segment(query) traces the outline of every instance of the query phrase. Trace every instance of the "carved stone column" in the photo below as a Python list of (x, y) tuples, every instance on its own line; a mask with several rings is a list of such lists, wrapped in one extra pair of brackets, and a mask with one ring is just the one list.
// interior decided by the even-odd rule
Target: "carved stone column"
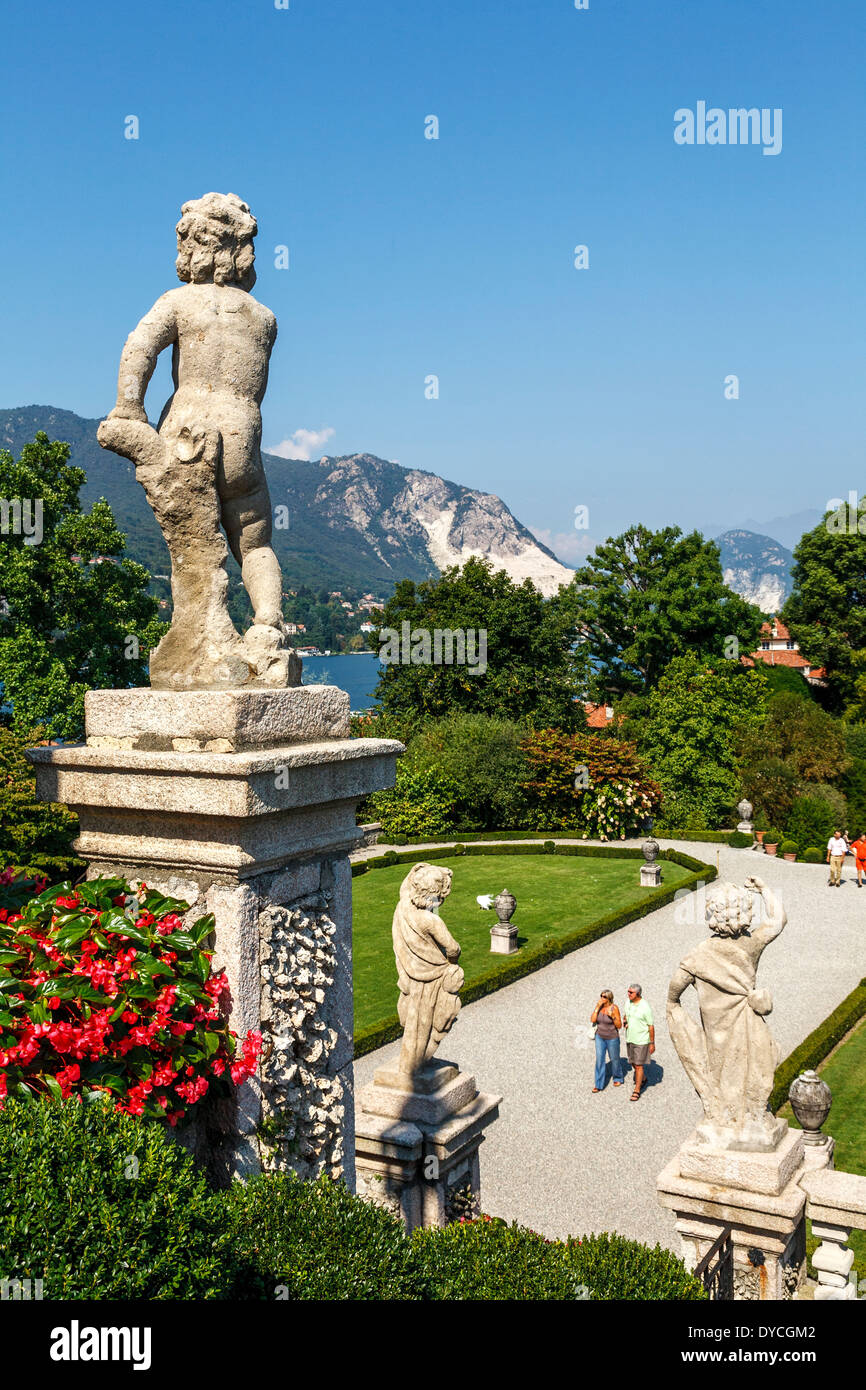
[(215, 966), (225, 966), (231, 987), (232, 1025), (238, 1034), (261, 1028), (264, 1042), (261, 1076), (242, 1087), (235, 1112), (207, 1139), (208, 1159), (216, 1173), (255, 1171), (260, 1165), (293, 1169), (305, 1177), (326, 1171), (354, 1183), (352, 920), (349, 852), (361, 841), (354, 810), (360, 797), (393, 784), (399, 742), (349, 738), (349, 696), (334, 687), (298, 687), (277, 690), (159, 691), (93, 691), (86, 698), (86, 745), (32, 749), (40, 798), (67, 804), (81, 817), (77, 850), (88, 862), (88, 876), (117, 873), (188, 901), (193, 916), (215, 913)]

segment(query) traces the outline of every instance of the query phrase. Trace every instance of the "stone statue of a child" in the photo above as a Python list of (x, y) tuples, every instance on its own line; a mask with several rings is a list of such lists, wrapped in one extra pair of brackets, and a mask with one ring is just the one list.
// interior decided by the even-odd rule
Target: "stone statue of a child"
[(452, 870), (426, 863), (417, 863), (401, 884), (398, 904), (393, 917), (392, 933), (399, 983), (398, 1015), (404, 1030), (398, 1067), (400, 1072), (410, 1077), (421, 1071), (434, 1056), (441, 1040), (451, 1028), (461, 1008), (459, 992), (464, 982), (464, 974), (457, 962), (461, 953), (460, 947), (438, 915), (438, 909), (451, 892)]
[[(291, 671), (281, 617), (282, 575), (271, 545), (271, 504), (260, 452), (262, 426), (260, 409), (267, 385), (269, 358), (278, 331), (274, 314), (249, 294), (255, 281), (253, 240), (258, 227), (246, 203), (233, 194), (211, 193), (184, 204), (177, 228), (177, 274), (183, 285), (164, 294), (129, 335), (121, 355), (116, 406), (99, 428), (99, 443), (131, 459), (165, 535), (172, 556), (175, 611), (172, 631), (151, 659), (152, 685), (193, 686), (244, 684), (284, 685), (298, 683), (300, 670)], [(254, 624), (241, 643), (226, 610), (225, 549), (220, 524), (240, 569), (254, 611)], [(171, 345), (174, 391), (161, 413), (156, 432), (148, 425), (143, 399), (160, 353)]]

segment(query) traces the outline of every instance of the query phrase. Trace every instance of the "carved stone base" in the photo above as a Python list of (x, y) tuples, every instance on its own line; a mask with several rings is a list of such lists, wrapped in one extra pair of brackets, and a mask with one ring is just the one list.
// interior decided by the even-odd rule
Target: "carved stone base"
[(805, 1192), (798, 1183), (804, 1172), (802, 1132), (789, 1129), (774, 1153), (716, 1150), (694, 1144), (694, 1134), (657, 1178), (658, 1202), (675, 1213), (684, 1261), (693, 1270), (725, 1227), (730, 1227), (734, 1249), (734, 1297), (739, 1300), (791, 1299), (805, 1278)]
[(500, 1098), (478, 1092), (473, 1078), (459, 1071), (453, 1064), (436, 1059), (408, 1085), (406, 1077), (391, 1069), (379, 1069), (373, 1082), (359, 1094), (355, 1120), (355, 1158), (357, 1193), (400, 1215), (409, 1231), (419, 1226), (442, 1226), (463, 1216), (479, 1216), (481, 1196), (479, 1149), (486, 1128), (497, 1118)]
[(656, 887), (660, 885), (662, 881), (662, 875), (661, 866), (657, 864), (642, 864), (640, 871), (640, 883), (642, 887)]
[[(350, 850), (360, 841), (353, 810), (359, 797), (393, 784), (398, 742), (334, 737), (344, 693), (323, 687), (307, 690), (191, 692), (97, 691), (86, 696), (86, 734), (99, 745), (31, 749), (40, 798), (69, 804), (81, 817), (77, 851), (89, 861), (88, 875), (118, 874), (189, 902), (193, 920), (211, 911), (215, 915), (214, 968), (225, 967), (231, 989), (231, 1022), (239, 1036), (251, 1028), (264, 1034), (260, 1075), (243, 1086), (231, 1111), (208, 1116), (204, 1102), (195, 1143), (217, 1179), (267, 1166), (291, 1169), (306, 1177), (325, 1172), (353, 1184), (353, 1012)], [(245, 751), (172, 751), (171, 739), (246, 745)], [(159, 746), (170, 751), (145, 751), (150, 739)]]
[(517, 926), (494, 925), (491, 929), (491, 943), (490, 948), (492, 954), (512, 954), (518, 952), (518, 930)]

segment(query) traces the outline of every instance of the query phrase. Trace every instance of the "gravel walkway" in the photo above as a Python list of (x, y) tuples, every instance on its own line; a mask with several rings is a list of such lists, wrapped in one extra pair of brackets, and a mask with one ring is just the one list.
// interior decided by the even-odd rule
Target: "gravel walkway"
[[(700, 1104), (672, 1047), (664, 1018), (668, 982), (682, 956), (706, 935), (702, 913), (690, 924), (681, 904), (671, 904), (495, 993), (465, 1007), (439, 1053), (475, 1075), (480, 1090), (503, 1095), (500, 1113), (481, 1149), (482, 1199), (485, 1211), (525, 1224), (551, 1238), (606, 1230), (678, 1250), (672, 1215), (657, 1206), (655, 1178), (700, 1117)], [(846, 860), (844, 887), (830, 890), (825, 867), (790, 863), (761, 854), (711, 844), (660, 840), (662, 847), (674, 847), (712, 864), (720, 852), (720, 877), (740, 882), (754, 872), (781, 896), (789, 918), (784, 934), (765, 950), (758, 983), (770, 989), (776, 1003), (769, 1022), (786, 1057), (842, 1000), (866, 973), (866, 888), (858, 891), (851, 859)], [(592, 1095), (594, 1047), (585, 1032), (600, 989), (610, 987), (621, 1010), (627, 1002), (626, 986), (637, 979), (656, 1016), (656, 1062), (640, 1102), (629, 1103), (631, 1072), (623, 1086)], [(400, 1045), (391, 1044), (355, 1063), (356, 1087), (370, 1082), (375, 1067), (395, 1057)], [(384, 845), (352, 857), (382, 852)]]

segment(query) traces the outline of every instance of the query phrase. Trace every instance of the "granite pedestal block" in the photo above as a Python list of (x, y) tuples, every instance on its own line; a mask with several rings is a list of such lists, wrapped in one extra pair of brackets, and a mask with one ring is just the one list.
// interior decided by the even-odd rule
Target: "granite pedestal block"
[(657, 887), (662, 883), (662, 875), (661, 866), (656, 863), (652, 864), (642, 864), (640, 871), (640, 882), (641, 886)]
[(658, 1202), (675, 1213), (684, 1262), (693, 1270), (725, 1228), (730, 1226), (734, 1251), (734, 1297), (741, 1300), (793, 1299), (805, 1276), (805, 1193), (799, 1182), (805, 1171), (803, 1132), (789, 1128), (773, 1152), (713, 1149), (700, 1143), (694, 1133), (657, 1179)]
[(498, 1116), (500, 1097), (479, 1093), (474, 1078), (444, 1060), (435, 1059), (411, 1079), (391, 1067), (377, 1070), (373, 1083), (360, 1091), (356, 1113), (356, 1160), (357, 1192), (400, 1216), (409, 1230), (422, 1226), (442, 1226), (463, 1216), (474, 1217), (481, 1213), (481, 1188), (479, 1150), (485, 1131)]
[(324, 1171), (353, 1183), (353, 1012), (350, 850), (361, 841), (354, 810), (358, 799), (393, 784), (399, 742), (348, 738), (348, 695), (329, 686), (290, 689), (199, 691), (93, 691), (86, 698), (86, 745), (31, 749), (39, 798), (68, 804), (81, 818), (76, 850), (88, 861), (88, 876), (118, 874), (187, 901), (192, 919), (212, 911), (215, 916), (214, 968), (225, 967), (231, 988), (232, 1026), (238, 1034), (261, 1029), (264, 1041), (260, 1076), (241, 1088), (235, 1113), (207, 1136), (205, 1153), (214, 1171), (247, 1172), (264, 1165), (293, 1169), (307, 1177)]

